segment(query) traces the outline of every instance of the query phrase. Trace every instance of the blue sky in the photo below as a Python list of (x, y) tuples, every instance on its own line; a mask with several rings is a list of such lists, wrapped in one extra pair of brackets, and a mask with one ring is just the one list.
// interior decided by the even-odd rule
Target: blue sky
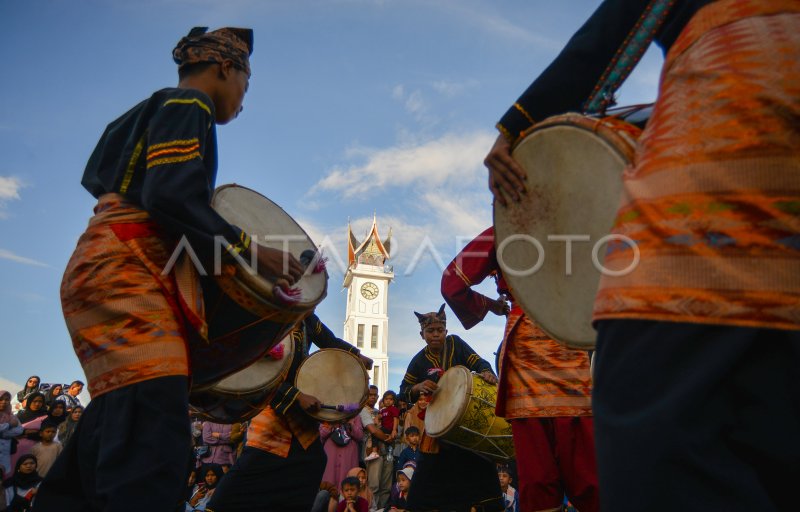
[[(358, 237), (363, 235), (376, 212), (382, 237), (393, 228), (395, 280), (390, 287), (390, 386), (397, 389), (410, 357), (423, 346), (413, 311), (432, 311), (443, 302), (439, 290), (441, 270), (465, 242), (491, 224), (491, 199), (482, 162), (496, 135), (494, 124), (597, 6), (598, 0), (547, 1), (543, 0), (330, 0), (326, 1), (188, 0), (31, 0), (23, 2), (0, 0), (0, 49), (6, 77), (0, 84), (0, 293), (0, 386), (16, 389), (31, 374), (40, 374), (45, 382), (67, 382), (83, 376), (64, 325), (59, 298), (59, 284), (64, 267), (90, 215), (94, 200), (79, 184), (83, 168), (105, 125), (156, 90), (178, 83), (170, 49), (192, 26), (245, 26), (254, 28), (253, 74), (241, 117), (218, 131), (220, 161), (218, 184), (234, 182), (256, 189), (278, 203), (307, 229), (317, 243), (328, 240), (327, 252), (346, 255), (345, 237), (349, 218)], [(662, 55), (652, 48), (620, 92), (620, 105), (654, 100)], [(449, 331), (461, 335), (489, 361), (502, 336), (504, 321), (495, 317), (466, 332), (450, 313)], [(318, 315), (340, 336), (343, 330), (345, 293), (341, 293), (342, 269), (332, 264), (328, 298), (318, 307)], [(415, 251), (427, 238), (434, 247), (415, 259)]]

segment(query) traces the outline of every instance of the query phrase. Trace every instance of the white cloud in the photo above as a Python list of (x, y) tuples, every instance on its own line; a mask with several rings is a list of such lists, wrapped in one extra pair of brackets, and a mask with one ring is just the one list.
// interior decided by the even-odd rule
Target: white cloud
[(3, 377), (0, 377), (0, 389), (5, 390), (11, 392), (13, 398), (17, 392), (21, 390), (23, 386)]
[(476, 87), (479, 83), (477, 80), (472, 79), (460, 82), (443, 80), (436, 81), (431, 84), (432, 88), (437, 92), (447, 97), (453, 97), (458, 95), (470, 88)]
[(363, 163), (346, 166), (336, 166), (312, 188), (312, 192), (327, 191), (339, 192), (343, 197), (350, 198), (366, 192), (393, 187), (405, 187), (413, 184), (425, 186), (439, 186), (450, 180), (456, 180), (460, 183), (474, 182), (478, 175), (483, 173), (483, 159), (495, 139), (495, 135), (487, 131), (478, 131), (466, 134), (448, 133), (436, 139), (416, 144), (403, 144), (399, 146), (381, 149), (361, 147), (352, 148), (346, 153), (349, 160), (363, 160)]
[(15, 199), (20, 199), (19, 191), (23, 186), (22, 182), (18, 178), (11, 176), (0, 176), (0, 202)]
[(19, 263), (35, 266), (44, 267), (51, 267), (48, 264), (29, 258), (17, 255), (10, 251), (4, 249), (0, 249), (0, 259), (5, 259)]

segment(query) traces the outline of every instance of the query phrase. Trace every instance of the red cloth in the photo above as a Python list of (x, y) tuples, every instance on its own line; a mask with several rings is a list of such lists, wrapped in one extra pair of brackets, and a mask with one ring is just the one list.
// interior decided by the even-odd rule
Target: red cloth
[[(369, 503), (363, 498), (361, 496), (357, 496), (354, 508), (358, 512), (369, 512)], [(346, 510), (347, 504), (344, 500), (338, 503), (336, 510), (336, 512), (343, 512)]]
[(553, 418), (532, 418), (516, 419), (511, 422), (516, 453), (525, 455), (517, 458), (518, 481), (517, 486), (520, 497), (520, 510), (539, 512), (559, 510), (565, 494), (580, 512), (599, 512), (598, 487), (594, 446), (593, 421), (592, 417), (557, 417)]
[(387, 432), (392, 432), (394, 429), (394, 419), (397, 418), (399, 419), (400, 413), (399, 408), (392, 406), (388, 406), (390, 407), (385, 407), (380, 410), (381, 420), (381, 425), (384, 429), (389, 431)]

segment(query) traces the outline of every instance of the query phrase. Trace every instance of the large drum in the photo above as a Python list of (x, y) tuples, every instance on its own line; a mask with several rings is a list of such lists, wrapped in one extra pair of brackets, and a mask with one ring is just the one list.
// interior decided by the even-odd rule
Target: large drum
[(425, 414), (425, 434), (498, 461), (508, 461), (514, 457), (514, 449), (511, 425), (502, 418), (495, 415), (495, 408), (497, 397), (497, 387), (484, 381), (481, 377), (462, 366), (455, 366), (445, 372), (438, 382), (438, 388), (433, 394)]
[(218, 382), (205, 391), (193, 392), (190, 399), (191, 410), (205, 419), (218, 423), (234, 423), (251, 419), (265, 407), (278, 388), (286, 379), (294, 358), (294, 341), (291, 332), (264, 357), (244, 369), (232, 374)]
[(342, 349), (322, 349), (312, 354), (302, 363), (297, 372), (294, 386), (303, 393), (314, 396), (326, 407), (308, 414), (319, 421), (334, 422), (346, 420), (357, 416), (368, 399), (368, 373), (358, 357)]
[[(494, 218), (497, 258), (515, 301), (553, 338), (571, 348), (593, 349), (597, 333), (591, 325), (594, 300), (598, 287), (607, 244), (620, 201), (623, 169), (632, 161), (640, 128), (617, 117), (594, 118), (576, 114), (566, 114), (549, 118), (533, 127), (513, 149), (512, 156), (527, 172), (527, 193), (519, 203), (511, 202), (507, 208), (495, 201)], [(615, 235), (615, 243), (628, 243)]]
[[(327, 271), (314, 272), (315, 261), (310, 264), (305, 274), (295, 285), (300, 292), (298, 301), (288, 304), (273, 295), (275, 283), (252, 272), (248, 266), (232, 262), (224, 262), (216, 275), (202, 279), (206, 315), (209, 331), (209, 342), (196, 339), (191, 340), (189, 352), (192, 371), (192, 391), (205, 391), (225, 377), (258, 361), (277, 344), (323, 300), (327, 291)], [(300, 260), (305, 251), (317, 252), (317, 248), (302, 228), (278, 205), (254, 191), (237, 185), (223, 185), (215, 191), (211, 205), (225, 220), (245, 231), (260, 245), (287, 251)]]

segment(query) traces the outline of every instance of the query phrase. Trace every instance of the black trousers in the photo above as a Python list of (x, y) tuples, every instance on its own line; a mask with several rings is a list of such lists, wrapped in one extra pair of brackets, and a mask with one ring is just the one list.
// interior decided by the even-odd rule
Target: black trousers
[(318, 438), (313, 442), (306, 451), (293, 436), (289, 454), (286, 458), (251, 447), (245, 447), (241, 455), (227, 474), (223, 477), (206, 508), (210, 512), (309, 512), (315, 501), (326, 465), (327, 457)]
[(795, 487), (800, 475), (800, 331), (792, 331), (632, 320), (599, 321), (593, 402), (601, 503), (602, 509), (613, 512), (708, 511), (732, 512), (757, 510), (761, 512), (800, 510)]
[(468, 512), (474, 506), (480, 512), (504, 511), (505, 507), (495, 463), (471, 452), (442, 442), (439, 454), (423, 453), (417, 463), (417, 467), (412, 479), (407, 501), (408, 509), (415, 512), (434, 510)]
[(41, 484), (34, 502), (34, 512), (147, 511), (174, 512), (182, 501), (189, 468), (188, 464), (191, 442), (188, 408), (188, 378), (175, 376), (149, 380), (112, 391), (92, 400), (86, 408), (75, 432)]

